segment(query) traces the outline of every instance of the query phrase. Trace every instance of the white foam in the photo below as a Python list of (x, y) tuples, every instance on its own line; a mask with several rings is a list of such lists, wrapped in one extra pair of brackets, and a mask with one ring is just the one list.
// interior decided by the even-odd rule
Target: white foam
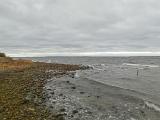
[(50, 59), (46, 62), (48, 63), (52, 63), (52, 61)]
[(154, 109), (156, 111), (160, 112), (160, 107), (150, 102), (148, 102), (146, 101), (145, 103), (147, 107)]
[(77, 70), (74, 76), (74, 78), (79, 78), (80, 77)]
[(136, 67), (143, 67), (143, 68), (145, 67), (156, 68), (160, 66), (156, 65), (150, 65), (138, 64), (126, 63), (121, 64), (123, 65)]
[(92, 67), (94, 70), (103, 71), (107, 69), (109, 67), (107, 65), (103, 64), (93, 64)]

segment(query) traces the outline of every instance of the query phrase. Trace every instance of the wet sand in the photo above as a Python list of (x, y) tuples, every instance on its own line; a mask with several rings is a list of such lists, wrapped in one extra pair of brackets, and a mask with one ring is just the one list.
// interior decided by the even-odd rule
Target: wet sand
[(94, 81), (90, 80), (86, 78), (81, 79), (75, 78), (71, 75), (67, 75), (59, 78), (56, 78), (48, 79), (48, 81), (44, 88), (44, 92), (46, 97), (45, 101), (47, 105), (52, 111), (56, 112), (62, 116), (67, 120), (159, 120), (160, 116), (159, 106), (150, 102), (149, 103), (148, 95), (137, 93), (137, 92), (112, 86), (107, 85)]

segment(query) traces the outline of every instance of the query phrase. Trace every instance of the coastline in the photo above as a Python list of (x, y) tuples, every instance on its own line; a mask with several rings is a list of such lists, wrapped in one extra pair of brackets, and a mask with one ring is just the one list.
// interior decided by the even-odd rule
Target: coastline
[(0, 66), (0, 82), (1, 80), (0, 89), (0, 119), (16, 120), (18, 119), (35, 120), (39, 119), (42, 120), (46, 119), (47, 120), (150, 120), (159, 120), (160, 115), (159, 106), (143, 99), (145, 95), (137, 93), (133, 91), (112, 86), (103, 84), (86, 78), (79, 78), (76, 74), (76, 70), (85, 70), (90, 68), (88, 66), (84, 66), (65, 64), (61, 64), (38, 62), (34, 62), (22, 60), (17, 60), (8, 62)]

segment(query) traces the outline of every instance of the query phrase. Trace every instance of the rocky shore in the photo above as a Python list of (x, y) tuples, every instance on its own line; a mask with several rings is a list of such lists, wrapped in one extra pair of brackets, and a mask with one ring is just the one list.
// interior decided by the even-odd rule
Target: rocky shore
[(68, 74), (69, 71), (74, 71), (80, 69), (78, 65), (53, 64), (38, 62), (34, 62), (26, 60), (15, 60), (6, 58), (2, 57), (4, 58), (0, 58), (0, 111), (0, 120), (54, 120), (63, 119), (56, 114), (58, 113), (54, 113), (50, 111), (44, 103), (44, 101), (43, 88), (48, 79), (50, 79), (54, 77), (60, 77), (64, 75), (64, 74)]

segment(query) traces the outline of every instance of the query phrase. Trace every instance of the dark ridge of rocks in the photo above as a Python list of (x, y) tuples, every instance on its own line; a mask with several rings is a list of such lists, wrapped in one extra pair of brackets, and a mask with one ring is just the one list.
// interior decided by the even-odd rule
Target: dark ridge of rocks
[(93, 67), (88, 65), (84, 66), (85, 65), (80, 65), (80, 70), (84, 70), (93, 69)]

